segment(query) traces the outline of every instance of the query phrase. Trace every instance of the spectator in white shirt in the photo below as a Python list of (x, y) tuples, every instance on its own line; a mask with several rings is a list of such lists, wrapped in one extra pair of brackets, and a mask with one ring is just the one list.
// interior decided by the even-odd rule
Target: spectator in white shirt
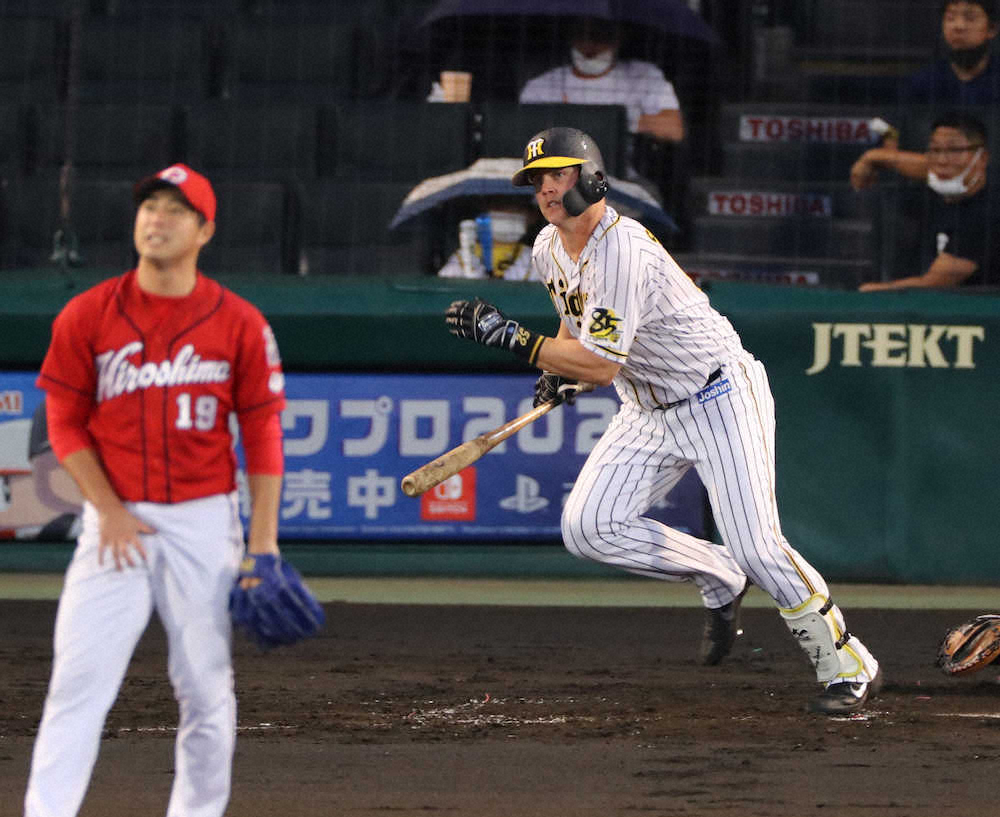
[(620, 27), (612, 21), (581, 17), (574, 24), (571, 34), (571, 64), (557, 67), (528, 81), (520, 93), (520, 103), (621, 104), (626, 108), (629, 131), (634, 134), (644, 134), (664, 142), (682, 142), (685, 132), (683, 118), (675, 89), (659, 68), (651, 63), (635, 60), (619, 61), (618, 56), (621, 43)]

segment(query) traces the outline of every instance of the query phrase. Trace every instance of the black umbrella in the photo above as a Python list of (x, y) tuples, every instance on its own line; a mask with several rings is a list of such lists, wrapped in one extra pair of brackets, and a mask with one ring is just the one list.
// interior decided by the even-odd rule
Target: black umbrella
[(694, 12), (681, 0), (441, 0), (426, 15), (423, 24), (428, 25), (447, 18), (465, 17), (590, 17), (644, 26), (668, 34), (702, 40), (714, 44), (719, 43), (719, 38), (700, 16)]
[(425, 95), (441, 69), (465, 70), (473, 73), (472, 99), (515, 99), (526, 80), (567, 61), (572, 21), (584, 17), (605, 20), (619, 27), (623, 36), (620, 58), (646, 60), (658, 65), (669, 78), (692, 77), (699, 89), (712, 69), (709, 62), (710, 54), (722, 42), (714, 30), (682, 0), (439, 0), (410, 32), (407, 47), (414, 51), (410, 63), (422, 73), (419, 90)]

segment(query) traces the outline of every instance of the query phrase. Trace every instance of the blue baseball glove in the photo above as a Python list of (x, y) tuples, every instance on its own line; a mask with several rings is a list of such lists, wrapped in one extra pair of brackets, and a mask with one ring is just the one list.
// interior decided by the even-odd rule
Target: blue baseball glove
[[(285, 644), (291, 644), (317, 633), (325, 625), (325, 615), (321, 606), (303, 582), (301, 575), (294, 567), (279, 556), (271, 554), (246, 555), (241, 565), (239, 573), (230, 595), (230, 609), (234, 626), (243, 630), (264, 650)], [(247, 578), (260, 579), (254, 587), (243, 588), (240, 583)]]

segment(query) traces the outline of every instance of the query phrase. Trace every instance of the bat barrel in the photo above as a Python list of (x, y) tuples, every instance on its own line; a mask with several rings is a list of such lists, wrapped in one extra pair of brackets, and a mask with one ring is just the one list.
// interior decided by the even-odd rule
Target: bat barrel
[(422, 493), (419, 489), (419, 485), (417, 480), (412, 473), (404, 477), (401, 483), (402, 492), (410, 497), (417, 497)]
[[(407, 475), (401, 480), (401, 489), (407, 496), (417, 497), (459, 472), (476, 461), (502, 442), (523, 428), (560, 404), (563, 401), (559, 398), (535, 406), (529, 411), (493, 430), (458, 446)], [(588, 390), (593, 387), (588, 384), (588, 388), (581, 390)]]

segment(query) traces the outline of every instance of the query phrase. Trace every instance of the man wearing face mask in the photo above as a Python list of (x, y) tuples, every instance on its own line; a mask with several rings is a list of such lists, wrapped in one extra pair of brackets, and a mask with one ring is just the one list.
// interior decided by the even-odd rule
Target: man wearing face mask
[(626, 107), (629, 132), (636, 134), (645, 134), (664, 142), (682, 142), (685, 133), (683, 119), (675, 89), (656, 65), (641, 61), (618, 61), (618, 54), (621, 44), (621, 33), (614, 21), (580, 18), (574, 22), (571, 32), (571, 64), (558, 67), (529, 80), (521, 91), (520, 103), (620, 104)]
[(537, 273), (531, 263), (531, 246), (541, 226), (527, 208), (526, 204), (492, 203), (487, 210), (474, 219), (464, 219), (458, 223), (459, 245), (437, 273), (439, 277), (458, 278), (497, 278), (510, 281), (538, 280)]
[[(918, 154), (905, 151), (885, 151), (881, 163), (877, 158), (866, 160), (873, 166), (881, 164), (914, 177), (921, 168), (928, 185), (935, 193), (922, 241), (930, 245), (933, 261), (924, 273), (885, 282), (872, 282), (861, 285), (861, 291), (870, 291), (921, 287), (994, 286), (1000, 284), (1000, 207), (991, 203), (987, 181), (988, 152), (985, 126), (973, 116), (952, 112), (935, 121), (926, 153)], [(879, 148), (866, 153), (880, 155)]]
[(912, 76), (904, 89), (904, 100), (912, 104), (933, 104), (951, 106), (997, 104), (1000, 100), (1000, 60), (991, 56), (991, 48), (998, 31), (996, 0), (947, 0), (942, 7), (942, 35), (947, 52), (945, 57)]
[(665, 206), (681, 229), (674, 241), (682, 240), (690, 231), (686, 197), (689, 168), (689, 157), (684, 143), (686, 127), (674, 86), (655, 64), (638, 60), (618, 60), (623, 38), (620, 26), (613, 21), (583, 17), (575, 20), (570, 32), (570, 64), (557, 67), (529, 80), (522, 89), (519, 99), (521, 103), (558, 103), (624, 106), (630, 136), (625, 145), (625, 178), (642, 186)]

